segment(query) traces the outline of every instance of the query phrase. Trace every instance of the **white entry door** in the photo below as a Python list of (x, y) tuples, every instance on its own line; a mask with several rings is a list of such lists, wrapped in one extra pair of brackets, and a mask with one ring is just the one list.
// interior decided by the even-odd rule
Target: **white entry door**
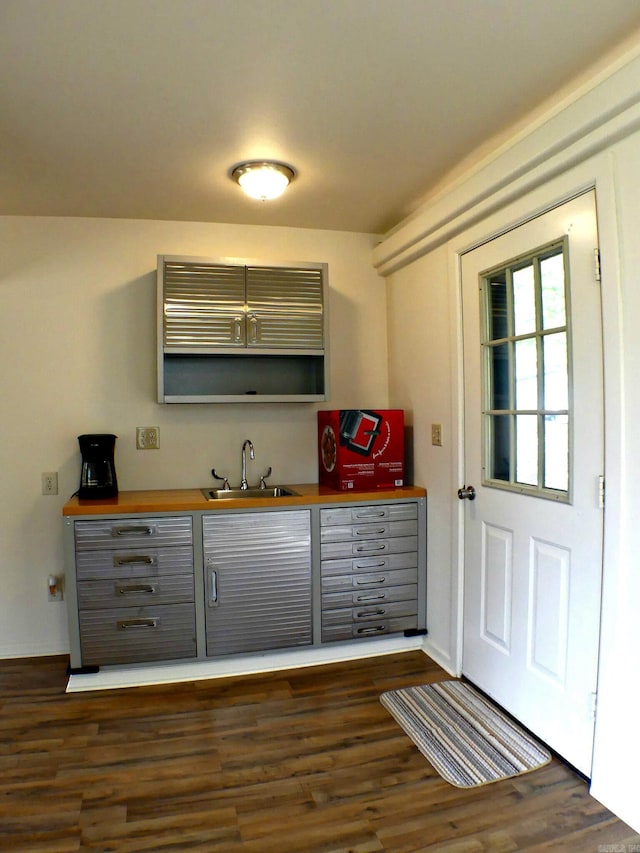
[(465, 254), (462, 259), (465, 407), (465, 490), (459, 494), (465, 502), (465, 548), (463, 673), (586, 776), (591, 770), (600, 616), (603, 512), (603, 399), (601, 309), (596, 259), (597, 229), (594, 192), (587, 193)]

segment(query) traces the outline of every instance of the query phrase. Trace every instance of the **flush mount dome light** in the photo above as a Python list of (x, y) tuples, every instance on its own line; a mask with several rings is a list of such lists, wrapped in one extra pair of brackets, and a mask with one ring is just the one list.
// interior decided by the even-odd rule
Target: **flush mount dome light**
[(236, 181), (247, 195), (257, 200), (268, 200), (277, 198), (283, 193), (295, 175), (294, 169), (285, 164), (271, 161), (251, 161), (239, 164), (232, 169), (231, 178)]

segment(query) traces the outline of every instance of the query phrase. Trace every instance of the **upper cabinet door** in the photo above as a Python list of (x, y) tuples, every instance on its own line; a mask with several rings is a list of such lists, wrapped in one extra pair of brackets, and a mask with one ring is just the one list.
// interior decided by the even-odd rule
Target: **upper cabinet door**
[(286, 267), (228, 265), (204, 260), (164, 258), (162, 264), (163, 286), (163, 346), (174, 351), (196, 348), (235, 347), (239, 348), (324, 350), (324, 320), (323, 265)]
[(223, 346), (228, 347), (246, 347), (245, 302), (245, 267), (202, 262), (164, 260), (163, 337), (165, 347), (176, 349)]
[(249, 266), (246, 272), (247, 331), (246, 338), (248, 347), (320, 350), (324, 349), (323, 318), (323, 277), (321, 268)]

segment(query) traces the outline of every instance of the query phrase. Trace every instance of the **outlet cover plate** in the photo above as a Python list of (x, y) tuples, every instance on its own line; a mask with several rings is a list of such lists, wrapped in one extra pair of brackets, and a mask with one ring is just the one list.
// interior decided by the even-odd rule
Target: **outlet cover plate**
[(159, 449), (160, 443), (159, 427), (138, 427), (136, 430), (136, 449)]
[(58, 472), (43, 472), (41, 476), (41, 491), (42, 495), (58, 495)]

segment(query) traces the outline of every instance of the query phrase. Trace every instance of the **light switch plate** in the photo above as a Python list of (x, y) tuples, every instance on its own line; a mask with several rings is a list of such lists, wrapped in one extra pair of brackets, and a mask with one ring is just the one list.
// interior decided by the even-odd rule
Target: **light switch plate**
[(437, 446), (442, 446), (442, 424), (431, 424), (432, 436), (432, 445)]

